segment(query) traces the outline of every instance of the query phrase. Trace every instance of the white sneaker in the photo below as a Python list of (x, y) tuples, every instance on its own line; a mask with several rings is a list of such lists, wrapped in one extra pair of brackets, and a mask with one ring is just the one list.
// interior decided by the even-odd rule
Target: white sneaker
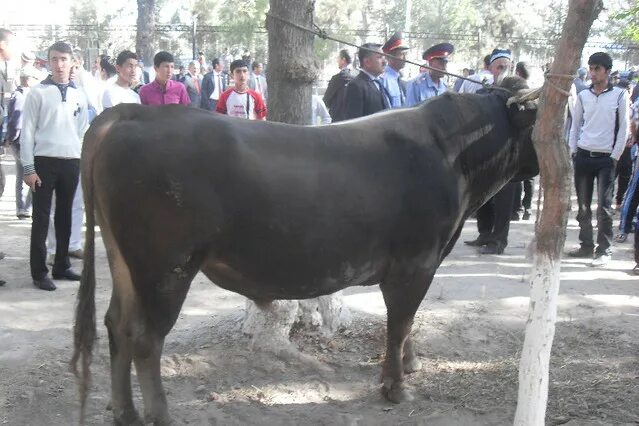
[(602, 254), (604, 255), (600, 255), (593, 259), (591, 266), (596, 267), (603, 266), (607, 265), (610, 261), (611, 259), (611, 255), (607, 254)]

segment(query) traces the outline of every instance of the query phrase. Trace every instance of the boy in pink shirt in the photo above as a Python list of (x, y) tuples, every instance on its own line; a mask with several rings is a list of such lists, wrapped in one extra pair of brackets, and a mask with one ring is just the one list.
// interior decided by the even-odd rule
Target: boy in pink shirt
[(154, 57), (154, 67), (156, 76), (154, 81), (140, 88), (139, 93), (141, 104), (148, 105), (180, 104), (185, 105), (190, 105), (190, 100), (185, 87), (182, 83), (172, 80), (174, 68), (174, 59), (173, 55), (165, 51), (160, 51)]

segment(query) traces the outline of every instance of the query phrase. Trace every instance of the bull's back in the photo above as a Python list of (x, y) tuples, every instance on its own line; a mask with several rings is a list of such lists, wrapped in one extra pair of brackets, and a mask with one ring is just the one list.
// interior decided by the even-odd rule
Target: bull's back
[[(126, 255), (177, 263), (182, 252), (207, 249), (209, 262), (221, 271), (236, 271), (214, 281), (236, 291), (254, 287), (262, 294), (269, 288), (272, 296), (303, 297), (311, 288), (326, 293), (348, 285), (376, 283), (392, 256), (417, 255), (432, 236), (428, 235), (439, 214), (431, 207), (446, 197), (448, 183), (422, 181), (420, 166), (437, 175), (438, 159), (432, 158), (432, 164), (415, 164), (414, 154), (385, 141), (376, 129), (341, 126), (313, 128), (241, 121), (180, 108), (160, 118), (142, 108), (139, 116), (113, 123), (101, 145), (95, 176), (97, 185), (102, 188), (104, 212)], [(432, 188), (425, 194), (419, 186), (425, 184)], [(397, 253), (402, 248), (413, 253)]]

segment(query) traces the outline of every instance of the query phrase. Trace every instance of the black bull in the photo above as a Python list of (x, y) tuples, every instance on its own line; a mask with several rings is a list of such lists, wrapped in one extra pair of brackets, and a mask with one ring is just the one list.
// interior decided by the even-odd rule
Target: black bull
[[(395, 111), (329, 126), (307, 127), (236, 119), (177, 106), (155, 108), (122, 104), (99, 115), (85, 136), (81, 166), (87, 218), (86, 255), (76, 314), (74, 366), (82, 360), (81, 394), (84, 408), (89, 376), (88, 370), (95, 336), (95, 307), (94, 224), (100, 225), (113, 279), (113, 293), (105, 319), (110, 342), (113, 415), (118, 425), (140, 422), (131, 398), (131, 360), (135, 362), (144, 400), (146, 419), (162, 425), (170, 421), (160, 373), (160, 360), (164, 339), (176, 321), (193, 277), (200, 270), (217, 285), (258, 301), (311, 298), (356, 285), (380, 285), (387, 308), (387, 348), (383, 374), (383, 392), (394, 403), (412, 397), (403, 384), (403, 375), (420, 367), (409, 334), (414, 316), (441, 262), (451, 250), (467, 217), (512, 178), (534, 176), (539, 169), (531, 140), (535, 111), (506, 106), (506, 95), (501, 90), (480, 95), (443, 95), (417, 108)], [(507, 79), (505, 87), (522, 88), (519, 80)]]

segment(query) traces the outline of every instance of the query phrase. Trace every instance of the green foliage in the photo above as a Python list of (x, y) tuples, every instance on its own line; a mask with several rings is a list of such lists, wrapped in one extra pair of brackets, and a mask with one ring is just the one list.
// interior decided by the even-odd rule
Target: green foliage
[(250, 52), (253, 58), (265, 58), (267, 50), (267, 35), (264, 28), (265, 24), (265, 14), (269, 6), (268, 0), (225, 0), (221, 2), (215, 25), (224, 26), (227, 31), (219, 35), (219, 44), (228, 47), (232, 54), (240, 55), (244, 51)]
[(629, 40), (636, 43), (639, 43), (639, 4), (635, 2), (634, 4), (628, 5), (628, 7), (619, 11), (615, 12), (611, 15), (611, 19), (616, 25), (617, 31), (614, 32), (615, 38), (623, 40)]

